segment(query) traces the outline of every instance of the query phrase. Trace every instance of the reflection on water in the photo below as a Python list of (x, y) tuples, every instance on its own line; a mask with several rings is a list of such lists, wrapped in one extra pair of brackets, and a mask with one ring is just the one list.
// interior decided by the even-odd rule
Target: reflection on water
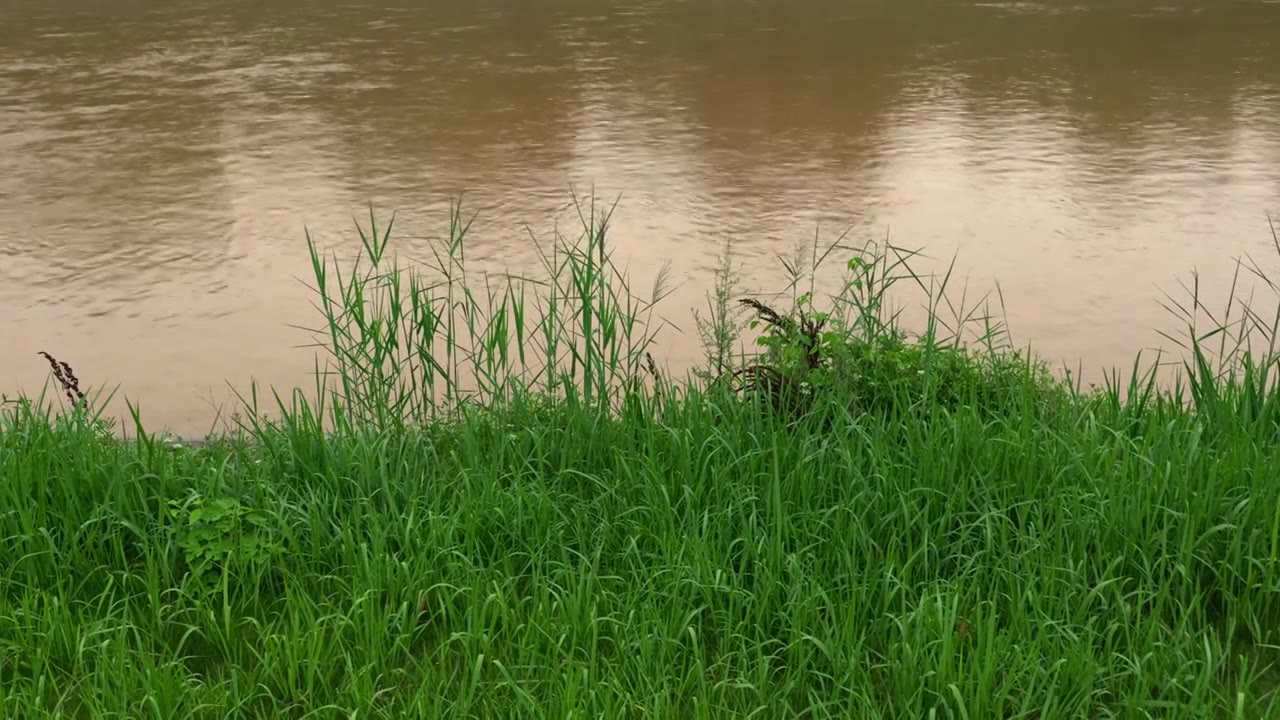
[(305, 335), (286, 326), (311, 322), (303, 228), (332, 243), (350, 242), (352, 219), (370, 205), (396, 212), (408, 237), (438, 236), (445, 228), (448, 199), (465, 192), (466, 208), (476, 212), (471, 258), (518, 269), (534, 260), (523, 224), (541, 232), (572, 222), (569, 188), (620, 199), (612, 242), (640, 276), (673, 259), (681, 285), (666, 311), (686, 332), (662, 336), (673, 364), (694, 359), (698, 346), (683, 309), (700, 302), (723, 242), (731, 238), (752, 284), (766, 286), (778, 277), (772, 257), (813, 236), (884, 237), (947, 259), (954, 253), (977, 287), (1000, 281), (1016, 335), (1052, 359), (1092, 366), (1125, 363), (1171, 322), (1154, 300), (1194, 268), (1225, 282), (1234, 256), (1268, 247), (1267, 215), (1280, 205), (1280, 2), (1093, 0), (1080, 3), (830, 0), (465, 1), (389, 4), (306, 0), (202, 1), (7, 0), (0, 5), (0, 300), (5, 325), (0, 357), (7, 392), (42, 383), (41, 348), (71, 361), (86, 380), (116, 384), (156, 423), (199, 433), (214, 417), (206, 398), (226, 399), (226, 383), (296, 383), (311, 366)]

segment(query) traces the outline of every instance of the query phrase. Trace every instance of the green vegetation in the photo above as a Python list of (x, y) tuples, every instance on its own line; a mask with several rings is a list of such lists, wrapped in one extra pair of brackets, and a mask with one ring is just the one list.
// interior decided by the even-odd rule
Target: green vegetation
[[(369, 222), (361, 258), (345, 272), (310, 242), (327, 362), (313, 392), (273, 397), (270, 419), (250, 392), (237, 431), (198, 447), (171, 446), (137, 428), (119, 443), (55, 360), (74, 407), (55, 414), (43, 397), (8, 403), (0, 420), (0, 712), (5, 717), (421, 717), (1262, 718), (1277, 712), (1280, 611), (1280, 398), (1274, 328), (1256, 302), (1233, 304), (1204, 331), (1198, 292), (1171, 307), (1188, 322), (1187, 359), (1175, 384), (1158, 383), (1154, 364), (1092, 390), (1052, 376), (1027, 353), (1014, 352), (991, 313), (949, 305), (946, 285), (914, 273), (911, 253), (888, 247), (811, 249), (810, 270), (839, 257), (844, 279), (831, 294), (789, 260), (793, 281), (784, 299), (742, 296), (727, 261), (699, 327), (711, 362), (688, 380), (668, 379), (652, 361), (662, 281), (640, 301), (606, 253), (607, 222), (591, 211), (577, 240), (558, 239), (544, 255), (545, 277), (491, 279), (465, 273), (465, 224), (457, 211), (433, 268), (404, 268), (391, 255), (391, 229)], [(909, 335), (889, 302), (894, 287), (925, 291), (929, 321)], [(755, 328), (740, 326), (735, 310), (749, 311)]]

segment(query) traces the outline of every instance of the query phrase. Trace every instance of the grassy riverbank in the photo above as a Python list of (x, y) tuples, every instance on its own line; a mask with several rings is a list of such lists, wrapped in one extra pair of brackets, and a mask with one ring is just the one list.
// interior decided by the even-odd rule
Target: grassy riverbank
[[(1280, 393), (1273, 382), (1276, 354), (1222, 342), (1239, 326), (1267, 336), (1257, 302), (1213, 334), (1196, 329), (1182, 386), (1164, 390), (1145, 372), (1091, 391), (1057, 379), (1009, 347), (985, 313), (943, 312), (945, 288), (909, 273), (910, 256), (890, 250), (832, 253), (846, 277), (832, 296), (796, 287), (782, 299), (750, 297), (760, 355), (738, 356), (731, 266), (726, 266), (702, 327), (709, 369), (679, 382), (651, 364), (659, 286), (637, 301), (606, 257), (606, 227), (589, 217), (584, 239), (549, 250), (541, 283), (466, 277), (461, 222), (423, 276), (393, 265), (383, 230), (369, 228), (363, 263), (345, 274), (312, 248), (332, 375), (314, 392), (280, 399), (283, 419), (265, 422), (249, 409), (241, 431), (196, 449), (113, 439), (86, 409), (53, 416), (37, 402), (10, 403), (0, 417), (0, 714), (14, 718), (57, 712), (76, 717), (783, 717), (952, 718), (1267, 717), (1277, 706), (1280, 612)], [(901, 335), (885, 300), (894, 283), (917, 283), (935, 300), (922, 336)], [(980, 327), (970, 351), (958, 349), (958, 322)]]

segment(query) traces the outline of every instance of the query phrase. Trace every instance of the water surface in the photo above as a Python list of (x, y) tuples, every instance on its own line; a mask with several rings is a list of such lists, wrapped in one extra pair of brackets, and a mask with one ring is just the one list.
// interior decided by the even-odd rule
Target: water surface
[(446, 230), (449, 200), (461, 193), (476, 218), (470, 254), (481, 265), (529, 270), (534, 258), (525, 224), (542, 236), (574, 222), (569, 190), (619, 200), (611, 242), (640, 279), (670, 259), (680, 286), (665, 308), (684, 333), (663, 331), (664, 356), (676, 367), (699, 357), (687, 307), (701, 303), (724, 242), (732, 239), (748, 283), (765, 288), (779, 278), (775, 256), (812, 237), (884, 238), (950, 259), (978, 290), (1001, 286), (1015, 336), (1051, 360), (1094, 368), (1126, 363), (1174, 323), (1156, 301), (1197, 268), (1208, 282), (1226, 285), (1236, 256), (1252, 252), (1277, 269), (1266, 218), (1280, 205), (1280, 2), (1222, 0), (1045, 2), (766, 0), (442, 0), (430, 3), (304, 0), (209, 1), (3, 0), (0, 9), (0, 360), (4, 392), (37, 389), (47, 376), (39, 349), (71, 361), (84, 381), (118, 385), (155, 427), (202, 433), (233, 385), (305, 383), (313, 356), (295, 325), (312, 324), (304, 227), (332, 246), (352, 243), (352, 218), (370, 207), (397, 211), (404, 235), (436, 237)]

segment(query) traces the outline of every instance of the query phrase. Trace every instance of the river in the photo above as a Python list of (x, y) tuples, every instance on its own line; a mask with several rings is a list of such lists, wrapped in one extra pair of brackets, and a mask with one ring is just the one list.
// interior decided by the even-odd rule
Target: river
[(395, 211), (410, 255), (447, 230), (449, 201), (462, 195), (465, 211), (477, 213), (468, 254), (482, 266), (526, 270), (534, 259), (530, 237), (572, 225), (571, 191), (617, 203), (610, 242), (641, 279), (669, 260), (678, 288), (664, 303), (672, 325), (660, 337), (662, 357), (675, 369), (700, 357), (688, 307), (703, 304), (723, 244), (731, 239), (746, 283), (766, 289), (780, 277), (776, 255), (813, 238), (889, 239), (955, 265), (976, 293), (1000, 286), (1014, 338), (1052, 362), (1092, 369), (1123, 365), (1178, 324), (1157, 301), (1197, 269), (1206, 285), (1228, 285), (1236, 258), (1248, 253), (1280, 273), (1267, 220), (1280, 204), (1280, 1), (1124, 0), (1030, 3), (947, 0), (438, 0), (429, 3), (308, 0), (0, 0), (0, 391), (37, 391), (49, 375), (38, 350), (68, 360), (83, 380), (139, 403), (150, 428), (201, 434), (251, 380), (284, 387), (306, 383), (314, 354), (298, 325), (315, 325), (304, 229), (329, 247), (351, 247), (355, 216)]

